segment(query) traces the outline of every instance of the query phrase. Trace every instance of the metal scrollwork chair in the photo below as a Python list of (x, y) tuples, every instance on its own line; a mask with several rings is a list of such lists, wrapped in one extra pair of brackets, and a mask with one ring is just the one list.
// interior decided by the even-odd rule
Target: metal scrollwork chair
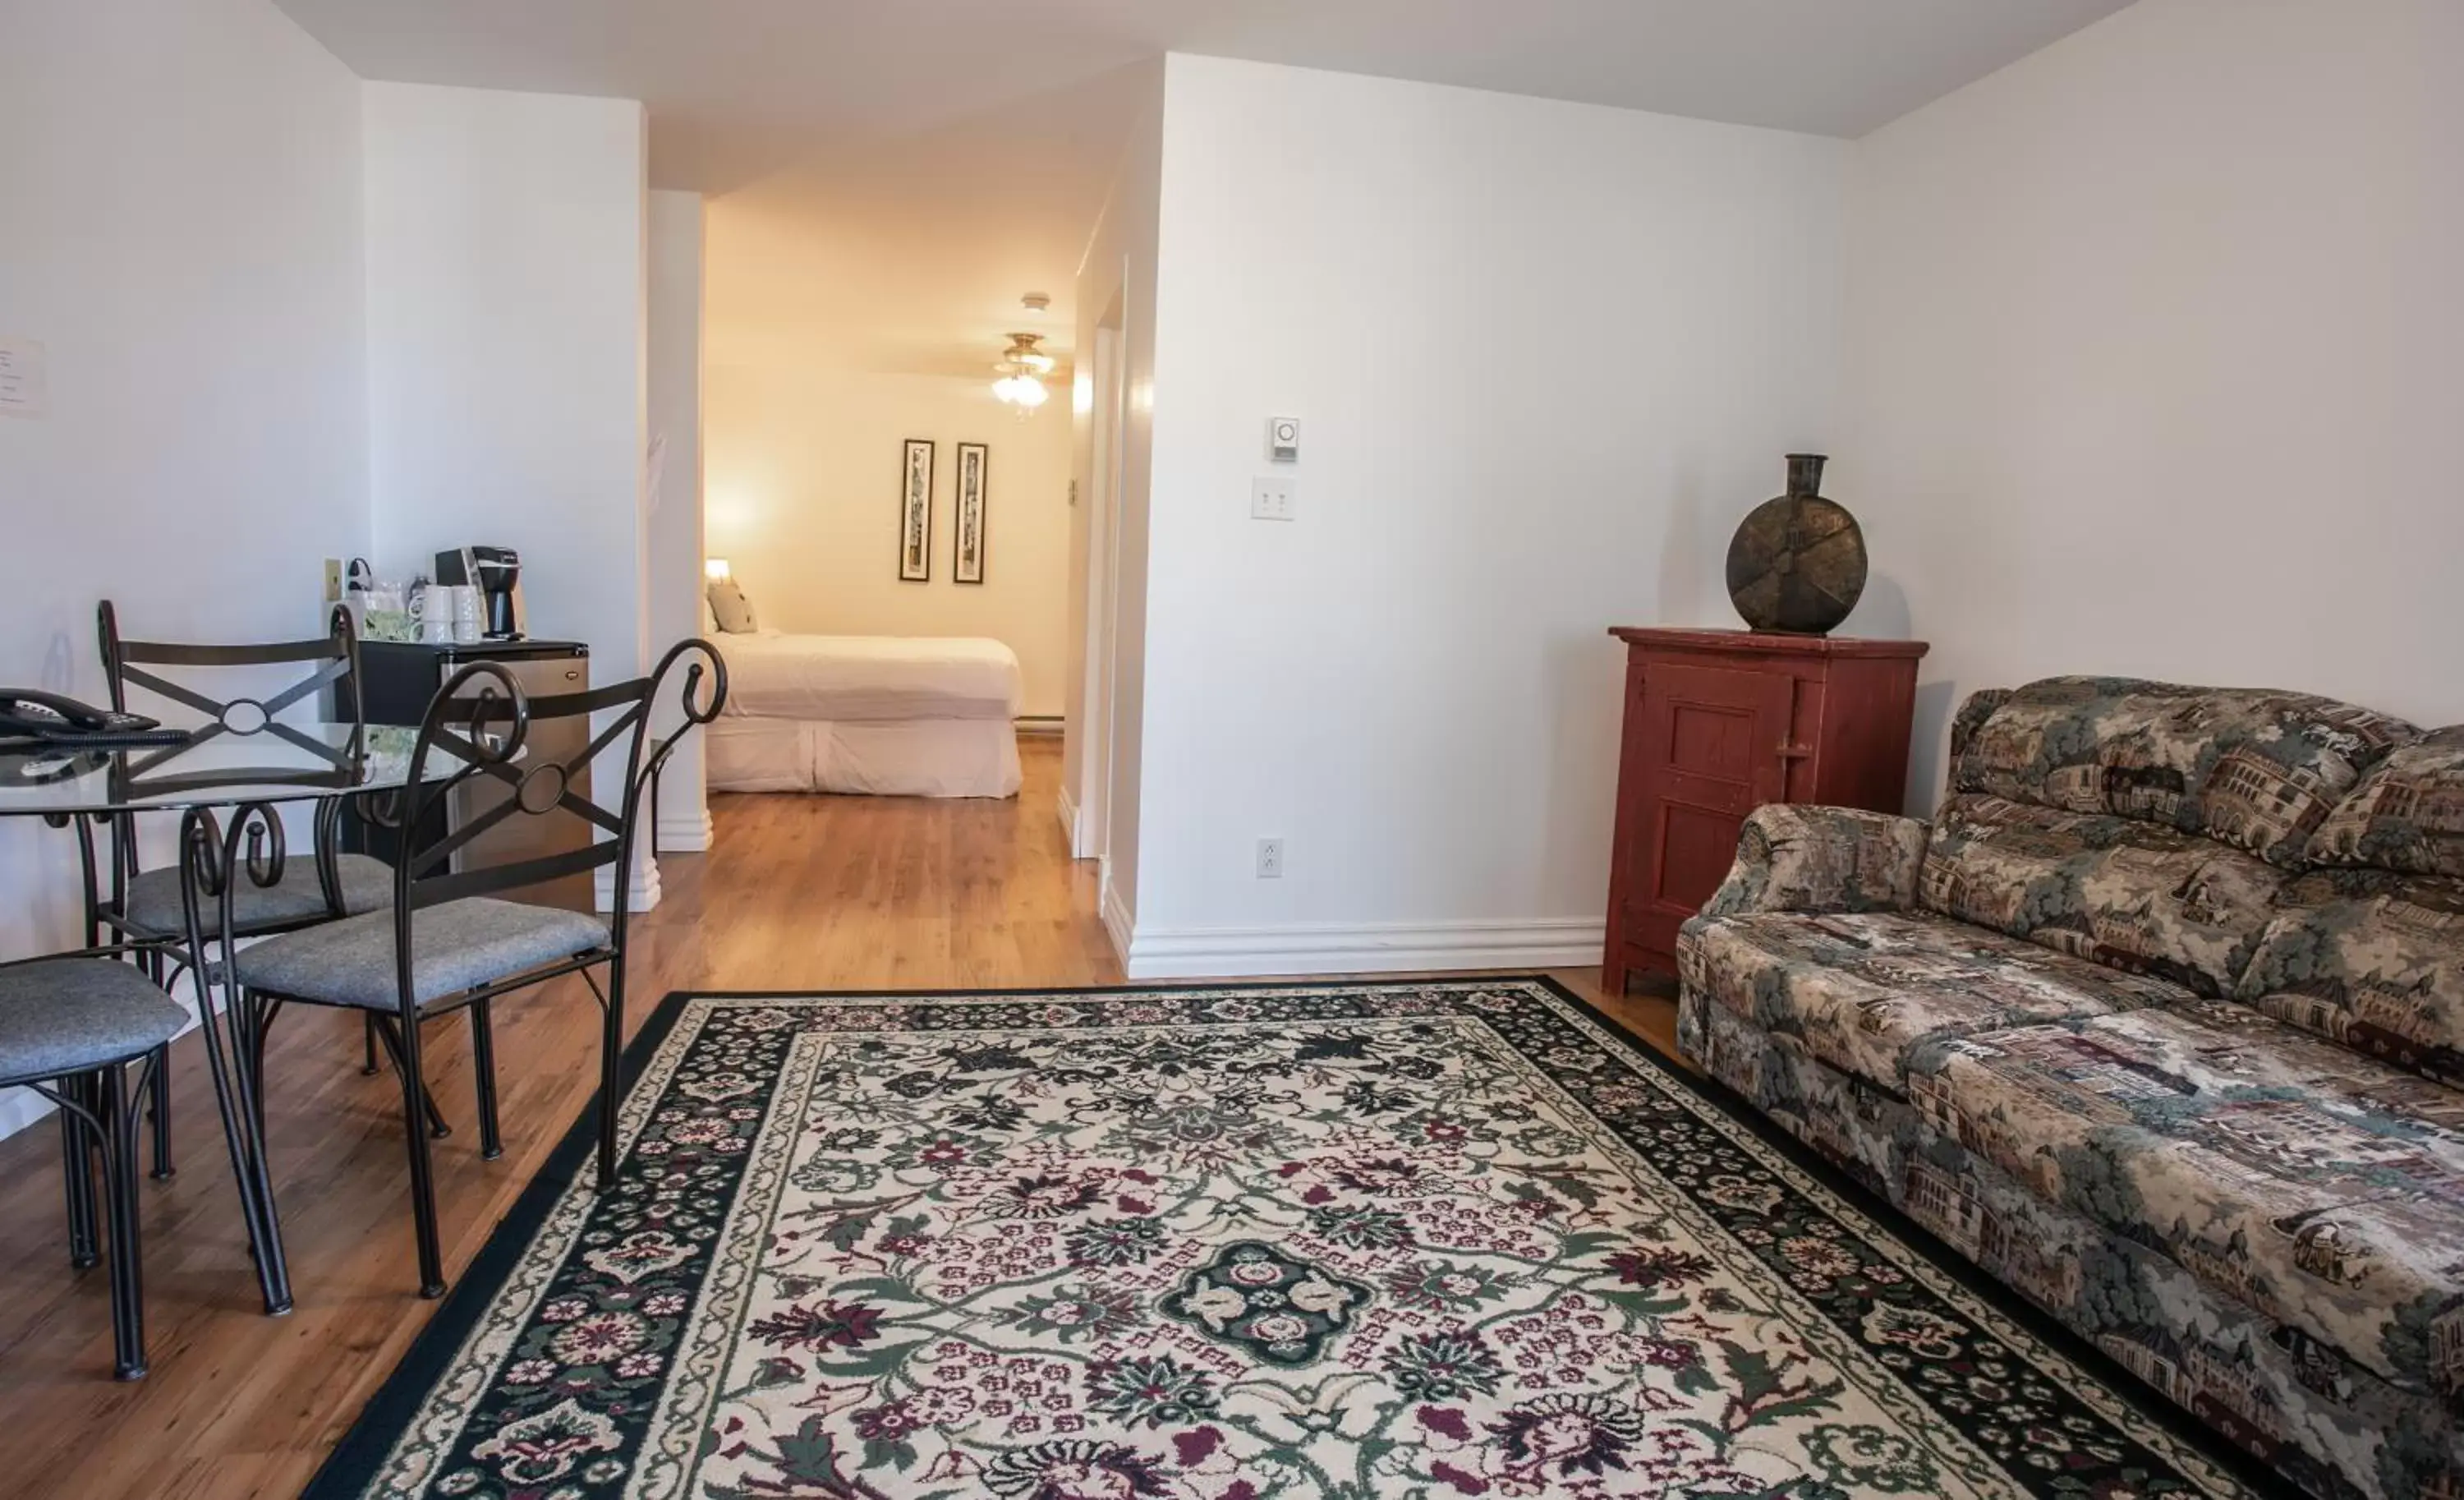
[[(104, 957), (72, 957), (0, 963), (0, 1086), (26, 1085), (58, 1105), (66, 1138), (73, 1235), (83, 1239), (75, 1248), (89, 1266), (102, 1248), (91, 1218), (95, 1206), (93, 1162), (98, 1147), (104, 1167), (101, 1204), (107, 1222), (115, 1373), (121, 1379), (138, 1379), (146, 1374), (139, 1230), (137, 1096), (148, 1073), (160, 1070), (165, 1047), (186, 1025), (186, 1012), (136, 967)], [(139, 1063), (139, 1090), (130, 1089), (126, 1069)]]
[[(132, 757), (126, 772), (133, 785), (192, 783), (206, 778), (181, 762), (192, 750), (218, 741), (265, 735), (309, 754), (341, 780), (364, 753), (364, 724), (358, 719), (359, 644), (350, 613), (337, 607), (324, 637), (274, 643), (214, 645), (132, 640), (121, 636), (114, 603), (105, 599), (96, 610), (99, 653), (112, 708), (126, 712), (132, 688), (201, 716), (185, 741)], [(108, 830), (107, 872), (99, 867), (88, 820), (77, 821), (86, 882), (88, 942), (98, 945), (106, 932), (119, 936), (160, 984), (190, 965), (179, 867), (141, 870), (135, 817), (122, 815), (97, 821)], [(366, 855), (339, 853), (340, 798), (327, 798), (317, 805), (314, 859), (275, 863), (271, 884), (243, 883), (231, 893), (233, 936), (253, 938), (382, 907), (391, 895), (391, 870)], [(351, 710), (353, 734), (341, 745), (303, 734), (280, 716), (320, 692)], [(295, 666), (308, 669), (303, 676), (264, 696), (217, 696), (207, 690), (206, 673)], [(158, 1060), (149, 1081), (155, 1178), (172, 1175), (168, 1058)], [(253, 770), (247, 780), (283, 779)], [(190, 669), (187, 678), (165, 674)]]
[[(299, 1004), (358, 1009), (375, 1017), (379, 1036), (402, 1078), (422, 1296), (438, 1297), (445, 1289), (429, 1133), (419, 1127), (425, 1093), (420, 1024), (459, 1010), (471, 1013), (483, 1157), (500, 1154), (490, 1003), (497, 997), (567, 974), (581, 974), (603, 1009), (598, 1111), (599, 1185), (612, 1186), (616, 1164), (629, 880), (646, 785), (686, 732), (715, 717), (727, 693), (725, 664), (708, 644), (691, 639), (671, 649), (648, 677), (581, 693), (525, 697), (504, 669), (483, 660), (458, 672), (430, 702), (391, 822), (406, 831), (389, 908), (272, 938), (237, 953), (232, 962), (252, 1035), (260, 1039), (284, 1005)], [(515, 816), (580, 818), (591, 832), (584, 848), (480, 866), (473, 840)], [(501, 898), (495, 893), (611, 867), (609, 917)], [(523, 751), (534, 722), (574, 716), (607, 717), (586, 746), (568, 762), (530, 759)], [(475, 777), (496, 780), (512, 796), (454, 827), (430, 814)], [(679, 696), (687, 726), (646, 758), (646, 728), (661, 691), (682, 667)], [(588, 796), (589, 769), (604, 757), (621, 759), (623, 777), (611, 808)]]

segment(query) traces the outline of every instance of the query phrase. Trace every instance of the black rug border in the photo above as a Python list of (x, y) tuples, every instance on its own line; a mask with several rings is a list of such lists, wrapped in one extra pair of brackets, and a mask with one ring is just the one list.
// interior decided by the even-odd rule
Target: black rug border
[[(596, 1146), (597, 1092), (592, 1096), (431, 1314), (397, 1365), (368, 1401), (301, 1494), (301, 1500), (353, 1500), (372, 1479), (489, 1307), (517, 1268), (521, 1257)], [(620, 1080), (626, 1095), (675, 1026), (690, 1001), (703, 992), (671, 991), (652, 1009), (620, 1056)]]
[[(1391, 978), (1221, 980), (1005, 987), (671, 990), (648, 1016), (620, 1057), (621, 1076), (627, 1094), (693, 1000), (993, 999), (1177, 991), (1222, 992), (1478, 983), (1536, 984), (1623, 1043), (1635, 1053), (1903, 1243), (1952, 1281), (2098, 1379), (2179, 1441), (2194, 1448), (2257, 1494), (2307, 1500), (2310, 1493), (2216, 1435), (2089, 1341), (2009, 1288), (1773, 1122), (1727, 1086), (1675, 1061), (1651, 1040), (1544, 972)], [(595, 1092), (396, 1364), (301, 1493), (301, 1500), (353, 1500), (372, 1478), (503, 1286), (597, 1142)]]

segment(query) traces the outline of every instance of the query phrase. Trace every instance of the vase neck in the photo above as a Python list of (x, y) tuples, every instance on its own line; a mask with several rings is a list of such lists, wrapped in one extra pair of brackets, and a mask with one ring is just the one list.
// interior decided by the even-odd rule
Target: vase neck
[(1787, 495), (1791, 497), (1811, 497), (1819, 495), (1820, 480), (1827, 455), (1814, 454), (1789, 454), (1787, 458)]

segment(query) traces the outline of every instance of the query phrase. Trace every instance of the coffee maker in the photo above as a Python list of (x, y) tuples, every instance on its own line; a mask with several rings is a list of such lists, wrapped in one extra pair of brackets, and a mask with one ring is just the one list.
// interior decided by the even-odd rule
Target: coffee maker
[(491, 640), (520, 640), (526, 635), (526, 614), (519, 582), (520, 562), (517, 552), (510, 547), (471, 545), (435, 554), (435, 582), (449, 585), (476, 585), (480, 595), (484, 637)]

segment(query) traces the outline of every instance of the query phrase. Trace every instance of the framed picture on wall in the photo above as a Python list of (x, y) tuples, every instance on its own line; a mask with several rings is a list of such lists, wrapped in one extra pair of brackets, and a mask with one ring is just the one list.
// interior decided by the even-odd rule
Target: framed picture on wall
[(980, 585), (984, 582), (985, 522), (988, 450), (984, 444), (963, 443), (957, 445), (957, 471), (955, 515), (954, 579), (958, 584)]
[(909, 439), (904, 442), (901, 509), (901, 541), (898, 577), (903, 581), (929, 582), (933, 483), (935, 445), (932, 440)]

